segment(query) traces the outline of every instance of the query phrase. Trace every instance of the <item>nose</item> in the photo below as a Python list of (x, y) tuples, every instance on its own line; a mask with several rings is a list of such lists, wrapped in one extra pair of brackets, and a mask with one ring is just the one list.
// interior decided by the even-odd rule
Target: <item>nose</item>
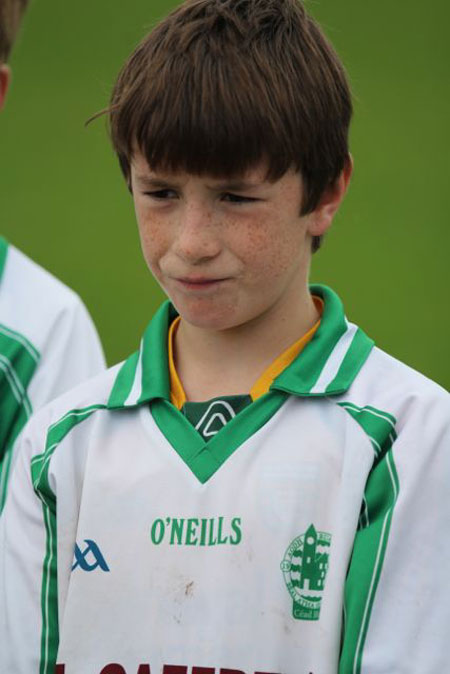
[(187, 204), (180, 216), (176, 241), (176, 252), (180, 258), (192, 264), (200, 264), (216, 257), (220, 252), (221, 246), (217, 224), (215, 222), (213, 210), (207, 204), (200, 203)]

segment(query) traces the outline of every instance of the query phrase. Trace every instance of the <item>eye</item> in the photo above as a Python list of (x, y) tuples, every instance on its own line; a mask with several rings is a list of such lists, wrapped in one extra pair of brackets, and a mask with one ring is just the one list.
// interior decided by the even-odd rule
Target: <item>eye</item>
[(159, 189), (161, 190), (150, 191), (144, 192), (144, 195), (151, 197), (153, 199), (161, 201), (169, 200), (177, 198), (177, 194), (174, 190), (170, 189)]
[(231, 193), (224, 193), (221, 197), (223, 201), (231, 203), (240, 204), (252, 203), (260, 200), (252, 198)]

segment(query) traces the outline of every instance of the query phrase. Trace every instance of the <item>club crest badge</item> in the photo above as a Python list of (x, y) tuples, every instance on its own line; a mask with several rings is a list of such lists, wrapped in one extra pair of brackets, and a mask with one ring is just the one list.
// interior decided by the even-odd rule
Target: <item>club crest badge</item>
[(280, 566), (288, 590), (293, 600), (293, 617), (298, 620), (307, 620), (312, 621), (319, 620), (323, 590), (324, 590), (329, 561), (329, 554), (331, 542), (331, 534), (319, 531), (311, 524), (307, 531), (293, 540), (286, 551)]

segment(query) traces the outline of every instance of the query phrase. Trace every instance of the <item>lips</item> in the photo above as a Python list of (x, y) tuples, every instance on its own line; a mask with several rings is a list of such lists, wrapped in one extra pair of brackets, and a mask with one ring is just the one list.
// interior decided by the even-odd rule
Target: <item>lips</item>
[(219, 278), (197, 277), (183, 277), (179, 278), (175, 278), (176, 283), (186, 289), (195, 290), (199, 290), (211, 288), (220, 284), (228, 280), (227, 278)]
[(185, 278), (178, 278), (177, 280), (184, 283), (196, 285), (201, 285), (219, 282), (225, 280), (224, 278), (218, 278), (196, 277), (187, 277)]

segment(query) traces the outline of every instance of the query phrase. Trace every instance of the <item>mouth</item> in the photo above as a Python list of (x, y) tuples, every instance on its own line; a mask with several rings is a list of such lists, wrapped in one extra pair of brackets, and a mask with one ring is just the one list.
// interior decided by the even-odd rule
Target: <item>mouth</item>
[(230, 279), (227, 278), (218, 278), (196, 277), (181, 277), (174, 279), (177, 284), (185, 289), (190, 290), (204, 290), (216, 287), (222, 284)]

